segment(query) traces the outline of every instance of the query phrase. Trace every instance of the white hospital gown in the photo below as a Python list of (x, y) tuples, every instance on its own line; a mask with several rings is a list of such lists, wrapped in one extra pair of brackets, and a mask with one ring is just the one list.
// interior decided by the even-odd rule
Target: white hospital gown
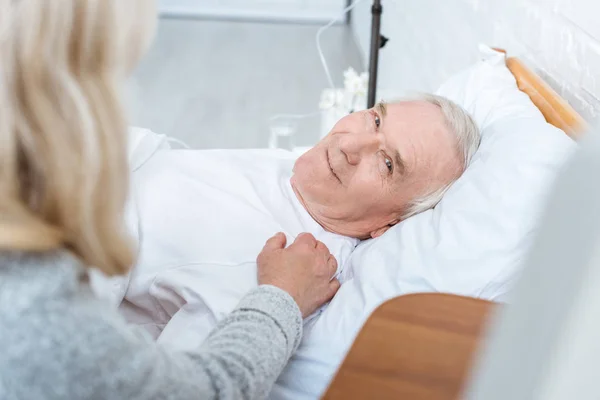
[(121, 308), (129, 322), (144, 326), (159, 342), (181, 350), (196, 348), (200, 344), (219, 320), (229, 313), (249, 290), (257, 286), (256, 258), (268, 238), (280, 231), (286, 234), (289, 245), (301, 232), (310, 232), (327, 246), (338, 262), (340, 280), (344, 280), (343, 265), (359, 240), (327, 232), (311, 218), (297, 199), (289, 183), (295, 158), (292, 153), (279, 150), (159, 150), (132, 177), (141, 242), (139, 259), (131, 274), (128, 287)]

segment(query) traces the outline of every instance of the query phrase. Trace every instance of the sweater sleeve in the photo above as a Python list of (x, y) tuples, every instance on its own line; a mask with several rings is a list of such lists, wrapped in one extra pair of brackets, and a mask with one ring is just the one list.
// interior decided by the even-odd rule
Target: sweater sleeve
[(302, 333), (302, 319), (300, 311), (292, 297), (282, 290), (272, 286), (262, 286), (247, 295), (233, 312), (219, 324), (203, 344), (201, 351), (193, 357), (203, 365), (215, 394), (210, 398), (253, 399), (266, 397), (275, 381), (298, 346)]
[[(99, 309), (98, 302), (90, 299), (72, 305), (70, 310), (59, 315), (58, 309), (48, 304), (44, 312), (41, 325), (28, 330), (32, 335), (45, 336), (48, 340), (36, 342), (23, 357), (22, 363), (35, 366), (27, 372), (33, 381), (15, 390), (34, 399), (37, 394), (47, 399), (74, 398), (150, 399), (261, 399), (267, 396), (276, 380), (299, 343), (302, 333), (302, 320), (300, 310), (290, 295), (276, 287), (260, 286), (248, 294), (231, 314), (222, 320), (199, 349), (193, 352), (179, 352), (171, 351), (155, 343), (146, 335), (130, 327), (108, 307)], [(27, 377), (21, 377), (20, 382), (28, 382)], [(44, 343), (53, 343), (46, 347)]]

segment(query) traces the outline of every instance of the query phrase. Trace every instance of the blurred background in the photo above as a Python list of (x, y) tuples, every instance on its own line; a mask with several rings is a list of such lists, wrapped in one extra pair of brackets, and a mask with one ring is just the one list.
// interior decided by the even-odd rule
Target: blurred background
[[(319, 114), (323, 93), (329, 85), (317, 51), (315, 36), (320, 27), (336, 18), (336, 23), (322, 34), (322, 49), (336, 87), (344, 87), (344, 71), (351, 67), (359, 74), (367, 70), (371, 22), (371, 0), (360, 1), (349, 15), (342, 15), (343, 9), (353, 2), (346, 0), (159, 0), (161, 16), (156, 41), (131, 82), (133, 124), (182, 139), (194, 148), (263, 148), (268, 146), (272, 128), (270, 118), (277, 114), (313, 114), (309, 117), (294, 120), (294, 146), (309, 146), (315, 143), (331, 124), (323, 114)], [(600, 25), (594, 22), (594, 17), (600, 14), (600, 1), (589, 0), (383, 0), (382, 33), (391, 40), (380, 52), (378, 97), (388, 99), (413, 91), (434, 91), (444, 80), (477, 60), (479, 42), (503, 48), (527, 62), (586, 118), (594, 120), (600, 107)]]
[[(134, 79), (134, 124), (176, 137), (196, 148), (262, 148), (267, 146), (270, 132), (269, 119), (276, 114), (315, 114), (318, 110), (322, 90), (327, 87), (327, 80), (317, 51), (315, 35), (320, 27), (338, 16), (339, 21), (324, 33), (322, 39), (323, 50), (336, 85), (342, 85), (342, 72), (350, 66), (362, 71), (364, 62), (349, 25), (341, 14), (346, 5), (345, 0), (163, 0), (159, 2), (161, 15), (156, 39), (150, 52), (143, 62)], [(310, 145), (319, 139), (320, 115), (299, 119), (295, 140), (298, 145)]]

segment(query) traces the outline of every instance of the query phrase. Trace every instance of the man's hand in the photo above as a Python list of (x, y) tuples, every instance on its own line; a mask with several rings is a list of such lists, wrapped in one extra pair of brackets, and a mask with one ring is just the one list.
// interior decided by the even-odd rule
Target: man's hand
[(315, 239), (313, 235), (306, 233), (300, 234), (291, 246), (285, 249), (286, 239), (284, 233), (278, 233), (267, 241), (257, 260), (258, 268), (258, 283), (276, 286), (290, 294), (298, 305), (304, 317), (308, 316), (333, 297), (341, 285), (337, 279), (331, 279), (337, 270), (337, 262), (323, 243)]

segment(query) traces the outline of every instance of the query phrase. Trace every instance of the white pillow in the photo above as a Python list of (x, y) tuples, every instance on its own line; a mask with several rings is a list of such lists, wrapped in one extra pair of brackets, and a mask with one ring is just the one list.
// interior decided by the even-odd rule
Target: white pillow
[(282, 376), (273, 397), (282, 397), (281, 386), (303, 393), (317, 394), (323, 390), (365, 320), (378, 305), (389, 298), (414, 292), (446, 292), (501, 301), (510, 289), (518, 268), (530, 245), (538, 214), (544, 206), (547, 190), (564, 161), (576, 145), (566, 134), (546, 123), (543, 117), (527, 96), (518, 89), (514, 78), (505, 65), (504, 55), (482, 47), (482, 61), (453, 77), (436, 92), (453, 100), (470, 112), (482, 130), (482, 143), (467, 171), (451, 188), (437, 207), (402, 222), (377, 239), (364, 242), (355, 250), (346, 266), (355, 275), (341, 289), (304, 340), (298, 352)]
[(398, 225), (382, 238), (363, 243), (351, 257), (350, 264), (356, 279), (375, 286), (384, 276), (374, 276), (373, 268), (386, 268), (385, 276), (393, 283), (395, 295), (427, 291), (448, 292), (496, 300), (501, 299), (511, 287), (510, 283), (519, 264), (529, 247), (539, 213), (545, 204), (545, 197), (551, 183), (575, 144), (565, 133), (549, 124), (527, 95), (519, 90), (513, 76), (506, 66), (504, 54), (482, 46), (482, 60), (471, 68), (453, 77), (438, 90), (437, 94), (450, 98), (465, 108), (473, 117), (481, 130), (482, 138), (480, 147), (467, 171), (451, 188), (437, 207), (414, 217)]

